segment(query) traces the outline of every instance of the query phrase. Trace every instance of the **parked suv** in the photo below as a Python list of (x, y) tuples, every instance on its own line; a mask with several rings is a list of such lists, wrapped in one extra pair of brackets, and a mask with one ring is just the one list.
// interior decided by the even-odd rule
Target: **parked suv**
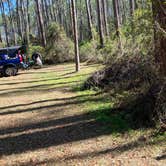
[(4, 76), (15, 76), (17, 74), (20, 63), (20, 58), (16, 55), (18, 54), (18, 50), (20, 50), (23, 48), (19, 46), (16, 47), (1, 48), (0, 51), (0, 73)]

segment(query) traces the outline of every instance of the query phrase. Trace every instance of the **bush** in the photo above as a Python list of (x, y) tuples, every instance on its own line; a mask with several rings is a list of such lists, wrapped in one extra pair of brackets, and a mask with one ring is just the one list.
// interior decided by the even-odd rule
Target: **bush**
[[(151, 10), (151, 3), (152, 2), (148, 1), (149, 5), (145, 8), (136, 10), (133, 17), (128, 20), (127, 19), (120, 29), (121, 41), (122, 39), (123, 50), (119, 50), (118, 45), (118, 40), (115, 32), (112, 31), (111, 35), (111, 39), (107, 40), (103, 49), (100, 49), (100, 53), (104, 59), (103, 59), (107, 66), (103, 69), (96, 72), (91, 76), (87, 79), (83, 86), (83, 89), (97, 89), (99, 88), (106, 92), (111, 93), (111, 94), (116, 102), (114, 103), (115, 109), (121, 111), (123, 116), (127, 121), (131, 122), (132, 126), (137, 127), (149, 127), (154, 126), (160, 122), (160, 126), (164, 126), (164, 130), (166, 130), (166, 83), (159, 75), (156, 63), (154, 63), (153, 52), (154, 52), (153, 45), (154, 31), (153, 22), (153, 18)], [(82, 46), (82, 53), (84, 57), (89, 58), (89, 54), (95, 56), (96, 52), (94, 51), (98, 48), (94, 47), (91, 42)]]
[(74, 45), (72, 41), (67, 37), (65, 32), (63, 28), (59, 25), (57, 23), (53, 23), (49, 25), (47, 33), (47, 45), (46, 47), (44, 59), (45, 61), (46, 62), (50, 64), (57, 63), (65, 62), (69, 62), (74, 60)]
[(42, 45), (41, 40), (39, 38), (32, 34), (29, 34), (30, 43), (33, 45), (37, 46)]
[(32, 54), (36, 52), (40, 53), (42, 56), (42, 58), (45, 54), (44, 48), (42, 46), (38, 45), (34, 46), (30, 45), (29, 48), (29, 52), (28, 53), (31, 59)]
[(121, 52), (118, 47), (118, 40), (115, 32), (111, 33), (111, 39), (107, 40), (105, 44), (105, 47), (101, 50), (101, 54), (103, 55), (105, 64), (106, 63), (110, 63), (115, 60), (114, 59), (123, 55), (124, 56), (147, 56), (147, 54), (151, 54), (152, 56), (153, 46), (153, 29), (152, 14), (151, 10), (145, 9), (137, 9), (134, 14), (134, 17), (133, 17), (125, 22), (120, 29), (120, 33), (123, 47), (123, 51)]
[(134, 127), (150, 127), (156, 125), (159, 121), (166, 129), (166, 82), (160, 79), (159, 75), (153, 60), (152, 56), (145, 56), (147, 57), (137, 56), (132, 57), (125, 56), (118, 59), (104, 69), (96, 72), (90, 77), (87, 80), (84, 84), (84, 89), (88, 89), (93, 88), (97, 89), (100, 88), (105, 89), (108, 93), (110, 89), (114, 91), (114, 95), (123, 92), (127, 92), (130, 94), (126, 97), (124, 96), (115, 106), (122, 110), (124, 115), (125, 119), (131, 122)]
[(85, 88), (101, 87), (101, 88), (109, 86), (109, 87), (112, 86), (112, 88), (119, 87), (119, 88), (128, 89), (131, 87), (134, 87), (142, 85), (142, 83), (151, 84), (155, 79), (157, 74), (156, 73), (156, 69), (153, 61), (153, 57), (149, 56), (142, 58), (142, 56), (133, 56), (135, 57), (128, 56), (124, 56), (120, 58), (118, 58), (111, 63), (107, 65), (107, 67), (101, 70), (94, 73), (85, 83)]
[(103, 57), (101, 53), (101, 50), (98, 50), (97, 47), (97, 42), (94, 40), (91, 41), (83, 43), (80, 47), (80, 59), (82, 62), (86, 62), (84, 61), (91, 63), (91, 62), (96, 63), (103, 62)]

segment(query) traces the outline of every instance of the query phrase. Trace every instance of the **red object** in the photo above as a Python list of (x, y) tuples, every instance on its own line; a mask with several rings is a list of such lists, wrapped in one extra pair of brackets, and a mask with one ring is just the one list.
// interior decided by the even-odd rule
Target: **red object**
[(19, 55), (20, 62), (23, 62), (23, 58), (19, 53), (18, 57)]

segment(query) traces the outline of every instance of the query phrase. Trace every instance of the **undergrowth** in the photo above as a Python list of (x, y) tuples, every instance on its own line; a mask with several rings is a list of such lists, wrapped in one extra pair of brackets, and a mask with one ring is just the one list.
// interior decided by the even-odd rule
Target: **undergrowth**
[[(150, 132), (154, 133), (155, 131), (154, 129), (141, 127), (138, 128), (134, 127), (132, 121), (127, 117), (125, 106), (121, 103), (126, 103), (134, 99), (136, 91), (127, 91), (125, 90), (116, 92), (116, 94), (114, 89), (110, 89), (102, 90), (99, 88), (87, 90), (83, 90), (82, 87), (85, 81), (93, 72), (99, 69), (101, 69), (104, 67), (101, 65), (88, 65), (82, 64), (81, 66), (82, 70), (78, 73), (74, 72), (74, 64), (65, 64), (65, 68), (58, 72), (48, 72), (36, 74), (35, 78), (39, 78), (41, 81), (37, 83), (43, 85), (43, 82), (46, 86), (42, 87), (48, 89), (53, 88), (67, 88), (65, 92), (70, 91), (76, 93), (76, 99), (72, 99), (77, 101), (74, 106), (78, 106), (80, 110), (80, 114), (87, 114), (93, 117), (94, 121), (98, 121), (101, 125), (102, 129), (112, 133), (115, 137), (120, 136), (126, 133), (131, 136), (134, 135), (140, 136)], [(163, 138), (163, 134), (159, 135), (158, 134), (154, 137), (159, 137), (158, 139)], [(61, 68), (61, 64), (59, 67)]]

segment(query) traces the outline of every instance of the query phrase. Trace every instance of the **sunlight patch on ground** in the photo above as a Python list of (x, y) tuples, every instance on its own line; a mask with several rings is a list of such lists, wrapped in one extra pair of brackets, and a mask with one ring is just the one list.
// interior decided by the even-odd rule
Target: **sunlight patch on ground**
[[(0, 115), (3, 121), (0, 121), (0, 165), (71, 165), (75, 164), (80, 165), (110, 165), (110, 163), (132, 163), (137, 162), (141, 164), (143, 162), (149, 165), (158, 164), (153, 158), (161, 151), (157, 143), (163, 144), (163, 137), (155, 139), (151, 138), (145, 140), (145, 142), (140, 139), (142, 135), (150, 135), (151, 130), (129, 130), (127, 125), (125, 129), (124, 122), (118, 117), (110, 115), (110, 119), (106, 114), (110, 114), (112, 108), (115, 102), (109, 94), (98, 91), (89, 90), (81, 91), (80, 87), (91, 73), (103, 67), (102, 65), (88, 65), (82, 64), (82, 70), (78, 73), (74, 72), (75, 68), (75, 64), (64, 64), (66, 65), (46, 66), (44, 69), (24, 71), (15, 77), (5, 78), (1, 78), (0, 95)], [(122, 127), (124, 130), (120, 130)], [(162, 160), (159, 164), (162, 164)]]

